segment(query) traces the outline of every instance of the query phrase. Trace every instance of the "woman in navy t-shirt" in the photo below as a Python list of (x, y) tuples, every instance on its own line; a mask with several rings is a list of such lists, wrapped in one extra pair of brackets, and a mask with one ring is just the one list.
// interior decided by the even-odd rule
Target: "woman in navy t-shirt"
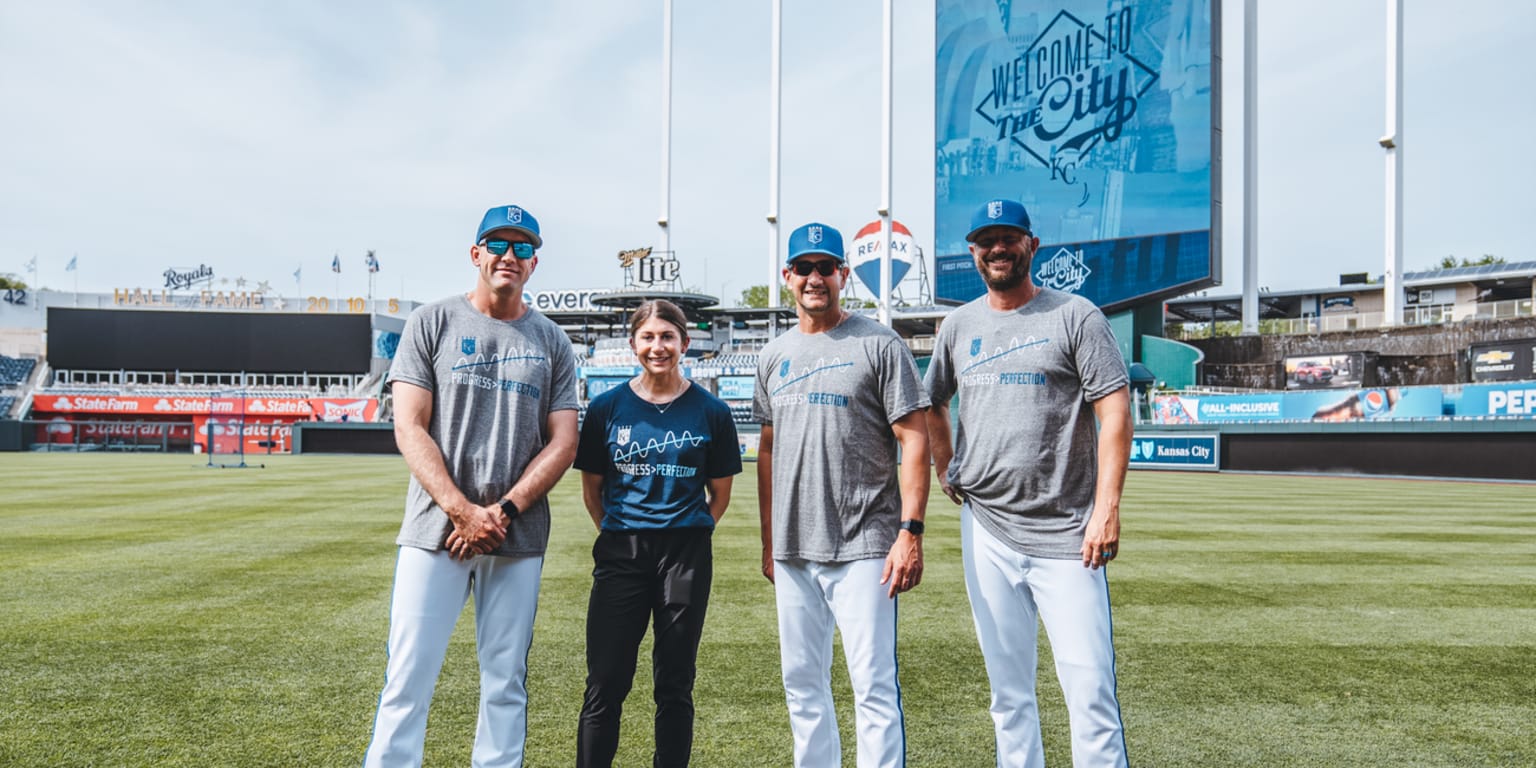
[(579, 724), (578, 766), (611, 766), (617, 749), (622, 706), (633, 680), (639, 647), (648, 624), (654, 622), (655, 766), (687, 766), (691, 752), (694, 710), (692, 700), (696, 656), (706, 612), (712, 575), (711, 532), (728, 505), (733, 476), (742, 470), (736, 430), (727, 405), (683, 376), (680, 364), (688, 346), (687, 318), (676, 305), (659, 299), (642, 304), (630, 318), (631, 344), (642, 370), (634, 379), (593, 399), (584, 418), (575, 466), (582, 472), (583, 501), (600, 533), (592, 549), (595, 563), (587, 622), (587, 686)]

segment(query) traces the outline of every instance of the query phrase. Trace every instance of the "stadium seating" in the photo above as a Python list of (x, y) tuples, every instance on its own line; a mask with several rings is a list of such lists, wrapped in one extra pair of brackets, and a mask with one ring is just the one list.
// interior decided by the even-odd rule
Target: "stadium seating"
[(6, 395), (0, 395), (0, 419), (8, 418), (11, 410), (17, 400), (16, 396)]
[(0, 386), (15, 386), (25, 383), (31, 375), (36, 365), (36, 361), (32, 359), (18, 359), (0, 355)]

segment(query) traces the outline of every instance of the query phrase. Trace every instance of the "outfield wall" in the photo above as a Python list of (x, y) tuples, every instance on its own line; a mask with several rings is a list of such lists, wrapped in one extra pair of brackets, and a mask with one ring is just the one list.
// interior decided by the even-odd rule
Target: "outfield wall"
[(291, 452), (296, 455), (306, 453), (393, 454), (399, 453), (394, 436), (393, 423), (344, 422), (340, 423), (316, 422), (298, 422), (293, 425)]
[(1183, 435), (1216, 435), (1220, 470), (1295, 473), (1351, 474), (1536, 481), (1536, 420), (1522, 420), (1248, 424), (1238, 423), (1138, 427), (1137, 441), (1177, 438)]

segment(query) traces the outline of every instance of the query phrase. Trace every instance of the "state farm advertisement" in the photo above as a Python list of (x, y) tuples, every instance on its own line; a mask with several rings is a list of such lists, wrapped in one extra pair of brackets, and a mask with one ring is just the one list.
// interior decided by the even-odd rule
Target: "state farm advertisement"
[(147, 397), (112, 395), (53, 395), (43, 394), (35, 398), (33, 408), (35, 412), (54, 413), (131, 415), (146, 417), (231, 415), (283, 417), (287, 420), (354, 421), (374, 421), (378, 411), (378, 401), (374, 398), (323, 398), (205, 397)]
[(186, 421), (81, 420), (77, 423), (66, 416), (56, 416), (36, 426), (35, 443), (154, 446), (159, 446), (168, 450), (187, 449), (192, 441), (193, 425)]
[(98, 445), (106, 447), (157, 446), (166, 450), (207, 450), (210, 440), (216, 453), (239, 453), (243, 441), (245, 453), (285, 453), (291, 450), (292, 423), (300, 421), (365, 422), (376, 420), (380, 404), (373, 398), (157, 397), (73, 394), (36, 396), (33, 410), (45, 424), (39, 425), (35, 440), (40, 443)]

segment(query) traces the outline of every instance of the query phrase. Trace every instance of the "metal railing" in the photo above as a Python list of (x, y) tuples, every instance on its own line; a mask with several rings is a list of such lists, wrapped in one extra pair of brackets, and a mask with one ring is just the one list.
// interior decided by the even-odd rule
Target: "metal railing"
[(285, 374), (236, 372), (230, 373), (212, 372), (60, 369), (54, 369), (52, 380), (52, 387), (87, 387), (130, 388), (142, 386), (155, 387), (194, 387), (223, 389), (236, 388), (244, 389), (277, 388), (328, 392), (333, 389), (352, 391), (365, 379), (367, 375), (349, 374), (319, 374), (297, 373)]
[[(1517, 299), (1462, 306), (1446, 304), (1405, 307), (1402, 322), (1404, 326), (1438, 325), (1466, 321), (1502, 320), (1536, 316), (1533, 299)], [(1274, 318), (1261, 320), (1258, 328), (1260, 335), (1311, 335), (1321, 333), (1376, 329), (1383, 326), (1384, 312), (1360, 312), (1295, 318)], [(1214, 324), (1206, 322), (1170, 323), (1165, 326), (1165, 337), (1174, 340), (1186, 340), (1238, 336), (1242, 333), (1241, 321), (1219, 321)]]

